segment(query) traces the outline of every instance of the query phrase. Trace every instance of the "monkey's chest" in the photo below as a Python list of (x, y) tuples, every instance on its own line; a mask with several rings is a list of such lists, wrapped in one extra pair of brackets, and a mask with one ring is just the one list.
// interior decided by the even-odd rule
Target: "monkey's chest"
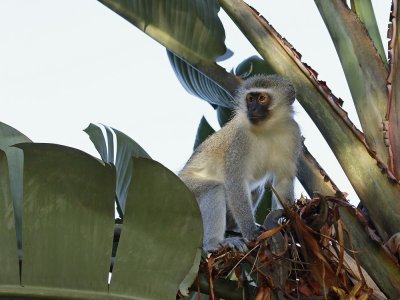
[(291, 160), (290, 149), (290, 144), (284, 142), (284, 137), (276, 136), (270, 139), (259, 139), (253, 142), (253, 146), (251, 152), (249, 156), (249, 160), (247, 173), (252, 182), (258, 182), (264, 180), (268, 180), (272, 176), (276, 175), (276, 173), (279, 173), (281, 169), (285, 168), (286, 163)]

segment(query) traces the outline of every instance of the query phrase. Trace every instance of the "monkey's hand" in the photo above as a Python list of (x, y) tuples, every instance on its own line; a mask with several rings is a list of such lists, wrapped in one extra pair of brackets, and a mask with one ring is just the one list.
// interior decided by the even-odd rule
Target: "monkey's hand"
[(248, 248), (246, 244), (247, 243), (246, 239), (245, 239), (241, 237), (227, 237), (219, 244), (223, 247), (225, 247), (230, 248), (237, 251), (242, 252), (244, 253), (248, 251)]
[(244, 253), (248, 251), (247, 243), (250, 241), (256, 240), (257, 238), (263, 231), (256, 226), (255, 227), (253, 231), (247, 231), (244, 237), (228, 237), (226, 238), (220, 243), (221, 245)]
[(203, 245), (203, 249), (207, 252), (215, 252), (219, 250), (221, 248), (229, 248), (238, 251), (243, 252), (243, 253), (248, 251), (247, 245), (246, 244), (247, 240), (241, 237), (237, 236), (233, 237), (228, 237), (218, 242), (216, 240), (210, 241), (207, 244)]

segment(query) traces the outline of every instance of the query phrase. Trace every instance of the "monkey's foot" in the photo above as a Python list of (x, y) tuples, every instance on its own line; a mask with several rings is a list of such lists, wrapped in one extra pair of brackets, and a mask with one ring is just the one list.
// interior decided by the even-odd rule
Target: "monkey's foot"
[(244, 253), (248, 251), (248, 248), (246, 244), (246, 242), (248, 241), (241, 237), (227, 237), (229, 238), (225, 238), (220, 244), (221, 246), (230, 248)]

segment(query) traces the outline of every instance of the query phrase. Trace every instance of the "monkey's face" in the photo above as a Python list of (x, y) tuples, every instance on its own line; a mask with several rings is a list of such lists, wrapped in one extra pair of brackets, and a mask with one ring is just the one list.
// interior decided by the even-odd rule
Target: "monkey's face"
[(263, 121), (268, 117), (271, 103), (272, 101), (270, 95), (264, 92), (249, 92), (246, 96), (247, 117), (252, 124), (256, 125)]

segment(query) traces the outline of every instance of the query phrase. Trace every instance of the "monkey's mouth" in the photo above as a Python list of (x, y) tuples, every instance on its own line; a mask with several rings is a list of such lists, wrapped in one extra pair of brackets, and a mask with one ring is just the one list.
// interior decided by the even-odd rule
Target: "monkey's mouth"
[(265, 114), (259, 115), (249, 115), (248, 113), (248, 118), (251, 123), (255, 125), (256, 125), (261, 122), (266, 120), (267, 116), (268, 116), (268, 112), (263, 113)]

